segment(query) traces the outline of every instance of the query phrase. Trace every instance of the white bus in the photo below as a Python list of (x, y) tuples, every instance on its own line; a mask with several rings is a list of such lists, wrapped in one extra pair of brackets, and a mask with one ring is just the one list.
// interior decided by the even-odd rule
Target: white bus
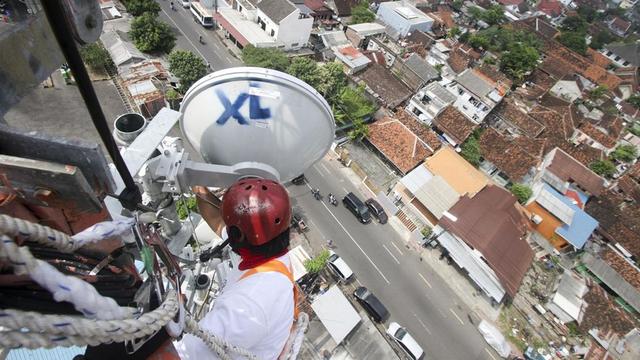
[(204, 27), (213, 27), (213, 18), (210, 11), (203, 6), (198, 2), (191, 2), (191, 11), (193, 15), (195, 21), (199, 23)]

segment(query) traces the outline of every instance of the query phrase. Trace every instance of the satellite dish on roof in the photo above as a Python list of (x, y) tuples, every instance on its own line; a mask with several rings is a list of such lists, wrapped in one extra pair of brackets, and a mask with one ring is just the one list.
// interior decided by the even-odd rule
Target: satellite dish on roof
[(331, 109), (324, 98), (312, 87), (299, 79), (278, 71), (251, 67), (236, 67), (211, 73), (197, 82), (186, 93), (180, 108), (182, 115), (180, 125), (183, 135), (207, 163), (230, 166), (250, 162), (266, 164), (279, 173), (273, 176), (284, 182), (298, 176), (327, 153), (334, 138), (335, 124)]

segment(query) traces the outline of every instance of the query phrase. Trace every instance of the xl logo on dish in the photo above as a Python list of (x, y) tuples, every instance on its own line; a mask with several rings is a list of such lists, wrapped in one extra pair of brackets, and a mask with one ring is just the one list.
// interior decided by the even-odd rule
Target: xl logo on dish
[(233, 103), (221, 89), (216, 89), (216, 94), (224, 107), (224, 111), (221, 116), (217, 119), (216, 123), (223, 126), (230, 118), (234, 118), (240, 125), (249, 125), (249, 121), (239, 112), (248, 98), (249, 102), (249, 120), (265, 120), (271, 118), (271, 113), (270, 109), (261, 107), (260, 100), (259, 91), (251, 91), (254, 90), (258, 90), (259, 84), (255, 83), (251, 83), (249, 93), (243, 92), (239, 94)]

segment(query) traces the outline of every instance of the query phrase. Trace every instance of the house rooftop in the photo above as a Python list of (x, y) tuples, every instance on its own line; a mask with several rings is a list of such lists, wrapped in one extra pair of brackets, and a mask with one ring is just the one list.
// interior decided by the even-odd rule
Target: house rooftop
[(426, 159), (423, 166), (432, 174), (443, 177), (450, 186), (460, 195), (468, 195), (473, 196), (484, 188), (488, 183), (487, 177), (479, 171), (463, 158), (452, 148), (448, 146), (443, 146), (430, 157)]
[(364, 81), (368, 88), (372, 90), (375, 94), (379, 95), (381, 99), (387, 107), (392, 108), (396, 107), (413, 95), (410, 89), (399, 80), (387, 69), (383, 66), (376, 64), (372, 64), (356, 77)]
[(349, 29), (351, 29), (357, 33), (362, 36), (367, 36), (384, 33), (385, 29), (385, 26), (377, 23), (362, 23), (358, 24), (353, 24), (348, 26)]
[(517, 106), (511, 98), (505, 98), (498, 106), (495, 111), (495, 114), (500, 118), (518, 129), (524, 135), (534, 138), (541, 134), (545, 127), (539, 122), (527, 114), (525, 110)]
[(430, 81), (436, 79), (440, 76), (437, 70), (426, 61), (417, 54), (413, 52), (405, 61), (405, 65), (421, 79), (424, 81)]
[(432, 174), (425, 166), (418, 166), (401, 179), (401, 183), (419, 200), (421, 204), (425, 207), (438, 219), (442, 217), (445, 211), (449, 210), (458, 200), (460, 196), (447, 182), (442, 176)]
[(632, 65), (637, 67), (640, 66), (640, 43), (635, 42), (626, 44), (624, 43), (616, 43), (605, 45), (604, 49), (610, 51), (627, 61)]
[(458, 144), (460, 144), (465, 141), (468, 137), (475, 129), (477, 125), (471, 121), (453, 106), (447, 106), (434, 120), (434, 125), (446, 134), (446, 135), (450, 137)]
[(297, 10), (296, 6), (288, 0), (262, 0), (257, 3), (257, 8), (261, 10), (270, 19), (277, 24), (296, 10)]
[(546, 169), (563, 181), (570, 182), (587, 191), (592, 195), (597, 196), (601, 194), (604, 190), (604, 179), (595, 173), (590, 169), (559, 148), (555, 148), (550, 153), (551, 161)]
[(511, 193), (495, 185), (488, 185), (472, 198), (464, 195), (448, 212), (458, 219), (454, 221), (448, 217), (444, 217), (440, 220), (439, 225), (454, 234), (474, 249), (480, 252), (487, 263), (492, 269), (511, 298), (515, 297), (522, 281), (533, 260), (533, 252), (525, 239), (527, 228), (527, 220), (517, 207), (517, 200)]
[(438, 99), (444, 103), (453, 103), (457, 97), (449, 91), (443, 86), (437, 82), (433, 82), (424, 87), (425, 91), (429, 92), (433, 95), (435, 95)]
[(238, 42), (244, 46), (251, 44), (255, 46), (262, 44), (274, 44), (275, 40), (269, 36), (266, 32), (262, 30), (258, 24), (245, 18), (244, 16), (235, 10), (228, 8), (220, 8), (214, 17), (219, 24), (230, 33)]
[(610, 241), (618, 243), (637, 258), (640, 258), (640, 206), (636, 203), (626, 201), (624, 197), (610, 190), (602, 193), (597, 197), (589, 201), (585, 206), (585, 210), (600, 223), (599, 232), (603, 233)]
[(514, 141), (507, 138), (493, 129), (489, 128), (484, 130), (479, 139), (479, 143), (482, 155), (484, 158), (492, 163), (508, 176), (513, 182), (521, 182), (531, 169), (536, 167), (540, 160), (538, 154), (531, 154), (522, 148)]
[(631, 263), (617, 252), (608, 248), (599, 254), (602, 260), (603, 260), (617, 272), (623, 279), (637, 290), (640, 291), (640, 269)]
[(419, 10), (414, 6), (410, 3), (406, 1), (390, 1), (386, 2), (383, 2), (378, 5), (382, 8), (385, 7), (390, 8), (398, 14), (408, 22), (413, 24), (417, 24), (422, 23), (426, 21), (433, 21), (433, 19), (426, 14)]
[(487, 97), (494, 89), (494, 86), (484, 78), (471, 69), (467, 69), (461, 73), (456, 77), (456, 82), (468, 90), (475, 95), (483, 99)]
[(617, 142), (615, 138), (613, 138), (607, 134), (597, 128), (589, 122), (585, 121), (579, 126), (579, 130), (590, 137), (592, 139), (601, 144), (605, 147), (610, 149), (615, 147)]

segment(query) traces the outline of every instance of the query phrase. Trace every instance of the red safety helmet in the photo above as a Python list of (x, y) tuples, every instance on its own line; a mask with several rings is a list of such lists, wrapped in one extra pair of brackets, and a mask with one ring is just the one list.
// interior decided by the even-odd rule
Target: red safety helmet
[(291, 219), (291, 206), (289, 196), (286, 190), (282, 185), (275, 181), (256, 178), (247, 178), (238, 181), (228, 188), (223, 198), (221, 209), (224, 223), (226, 224), (229, 236), (241, 236), (241, 234), (235, 235), (230, 228), (235, 227), (244, 235), (250, 245), (258, 246), (269, 242), (289, 228)]

